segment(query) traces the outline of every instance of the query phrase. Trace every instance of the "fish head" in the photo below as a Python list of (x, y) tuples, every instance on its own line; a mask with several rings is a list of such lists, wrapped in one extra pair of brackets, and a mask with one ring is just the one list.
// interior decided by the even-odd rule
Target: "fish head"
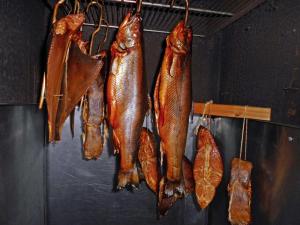
[(129, 12), (119, 27), (119, 29), (116, 40), (121, 49), (125, 49), (134, 47), (135, 46), (140, 43), (141, 35), (142, 34), (141, 29), (141, 23), (142, 19), (141, 19), (140, 15), (136, 14), (133, 15)]
[(174, 29), (173, 29), (168, 38), (168, 42), (171, 46), (174, 49), (179, 52), (183, 53), (187, 53), (190, 49), (190, 47), (192, 39), (192, 32), (191, 28), (185, 26), (184, 21), (182, 21), (178, 23)]
[(62, 35), (70, 31), (71, 32), (73, 33), (79, 30), (80, 27), (82, 26), (85, 19), (85, 18), (84, 14), (80, 13), (82, 14), (72, 14), (65, 17), (59, 20), (54, 26), (55, 33), (58, 34)]

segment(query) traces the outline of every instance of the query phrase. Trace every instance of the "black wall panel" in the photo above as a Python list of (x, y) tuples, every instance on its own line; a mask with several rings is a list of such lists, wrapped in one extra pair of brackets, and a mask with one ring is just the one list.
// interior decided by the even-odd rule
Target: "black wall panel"
[[(300, 204), (299, 186), (300, 180), (300, 176), (298, 172), (300, 168), (300, 156), (299, 152), (300, 146), (300, 129), (296, 129), (264, 123), (249, 121), (247, 159), (253, 163), (254, 167), (252, 174), (252, 188), (253, 192), (252, 207), (252, 211), (253, 225), (287, 225), (298, 225), (300, 220), (299, 210)], [(229, 182), (231, 161), (233, 157), (238, 157), (239, 153), (242, 124), (241, 120), (223, 119), (216, 119), (212, 129), (216, 137), (219, 148), (222, 153), (224, 165), (224, 177), (218, 190), (215, 199), (209, 208), (208, 225), (229, 225), (228, 219), (228, 205), (227, 186)]]
[(44, 1), (34, 0), (27, 1), (9, 0), (0, 0), (0, 29), (1, 33), (0, 40), (0, 104), (29, 104), (36, 103), (39, 90), (40, 90), (40, 81), (42, 76), (44, 65), (44, 43), (46, 38), (48, 19), (46, 15), (48, 11), (45, 6)]
[[(114, 189), (114, 182), (117, 162), (116, 157), (112, 155), (111, 143), (107, 144), (102, 155), (98, 161), (87, 161), (82, 159), (80, 116), (78, 113), (75, 123), (76, 124), (75, 137), (72, 141), (69, 129), (69, 121), (67, 121), (63, 130), (63, 139), (60, 143), (48, 145), (48, 174), (47, 178), (48, 184), (48, 225), (63, 225), (67, 224), (78, 225), (130, 225), (134, 224), (145, 225), (197, 225), (206, 224), (207, 217), (207, 212), (199, 210), (194, 203), (193, 197), (189, 196), (185, 199), (177, 202), (167, 215), (159, 220), (157, 219), (156, 206), (157, 201), (154, 192), (153, 194), (143, 182), (138, 189), (131, 192), (124, 190), (116, 192)], [(191, 128), (189, 142), (187, 149), (187, 156), (191, 158), (193, 154), (193, 137)]]
[(222, 65), (221, 80), (220, 99), (222, 103), (272, 107), (272, 121), (287, 124), (300, 126), (300, 55), (299, 51), (300, 41), (300, 5), (298, 0), (277, 0), (275, 1), (269, 1), (232, 25), (224, 30), (223, 34), (222, 53)]
[(0, 109), (0, 225), (43, 225), (45, 219), (44, 215), (45, 211), (45, 195), (44, 186), (45, 171), (44, 136), (44, 116), (42, 112), (39, 112), (35, 106), (1, 106)]

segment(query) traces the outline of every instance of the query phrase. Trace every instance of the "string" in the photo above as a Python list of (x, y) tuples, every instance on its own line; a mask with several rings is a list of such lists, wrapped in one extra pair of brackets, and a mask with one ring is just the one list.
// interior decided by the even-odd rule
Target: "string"
[(201, 121), (204, 121), (206, 117), (206, 110), (208, 105), (213, 103), (213, 101), (211, 100), (207, 102), (204, 104), (204, 106), (202, 115), (198, 120), (196, 128), (195, 126), (194, 134), (197, 135), (198, 130), (201, 124), (202, 124)]
[(243, 148), (244, 138), (245, 122), (245, 117), (246, 107), (245, 105), (243, 117), (242, 133), (241, 137), (240, 150), (239, 158), (241, 159), (242, 157)]
[(240, 153), (239, 157), (241, 160), (242, 156), (243, 144), (244, 140), (244, 136), (245, 122), (245, 117), (243, 120), (242, 133), (240, 147)]
[(248, 119), (246, 119), (246, 123), (245, 134), (245, 154), (244, 159), (246, 162), (247, 154), (247, 146), (248, 132)]

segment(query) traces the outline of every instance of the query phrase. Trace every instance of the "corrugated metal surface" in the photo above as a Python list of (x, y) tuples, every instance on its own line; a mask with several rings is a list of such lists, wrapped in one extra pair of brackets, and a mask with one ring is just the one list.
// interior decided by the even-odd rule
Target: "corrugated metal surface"
[[(238, 19), (257, 6), (266, 0), (222, 0), (190, 0), (190, 7), (191, 9), (189, 19), (189, 24), (193, 29), (195, 36), (200, 36), (202, 37), (213, 34)], [(178, 23), (178, 21), (184, 18), (185, 12), (185, 0), (175, 0), (173, 8), (168, 7), (169, 1), (167, 0), (148, 0), (143, 2), (142, 14), (144, 29), (149, 30), (153, 30), (165, 32), (170, 32), (174, 26)], [(135, 1), (125, 0), (104, 0), (107, 18), (110, 26), (118, 26), (122, 21), (125, 15), (129, 12), (135, 10)], [(81, 2), (82, 8), (84, 8), (90, 1), (86, 0)], [(95, 18), (88, 21), (88, 22), (93, 23), (96, 16), (93, 17)]]

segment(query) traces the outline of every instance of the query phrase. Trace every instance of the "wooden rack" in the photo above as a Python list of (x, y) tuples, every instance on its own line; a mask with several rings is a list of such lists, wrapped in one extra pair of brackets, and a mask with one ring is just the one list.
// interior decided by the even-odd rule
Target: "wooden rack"
[[(195, 114), (201, 114), (205, 113), (206, 115), (217, 116), (225, 117), (238, 118), (243, 118), (256, 120), (263, 121), (270, 121), (271, 119), (271, 108), (256, 107), (250, 106), (228, 105), (220, 104), (208, 103), (202, 103), (194, 102), (193, 105), (193, 109)], [(204, 113), (204, 111), (205, 104), (206, 104), (206, 108)]]

